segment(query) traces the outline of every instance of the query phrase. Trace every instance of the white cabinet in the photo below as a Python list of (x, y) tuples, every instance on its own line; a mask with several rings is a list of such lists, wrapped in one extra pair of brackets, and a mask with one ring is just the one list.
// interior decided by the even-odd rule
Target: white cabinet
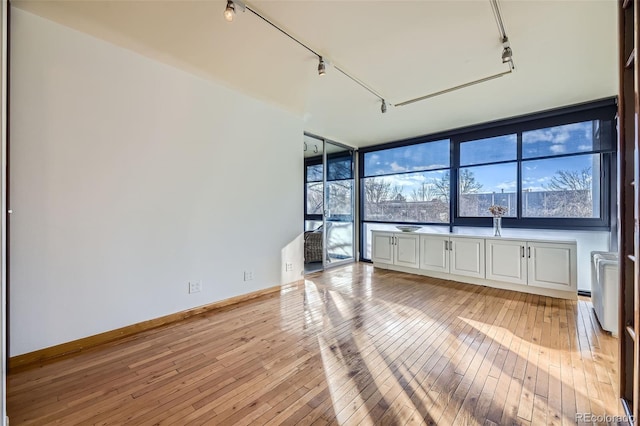
[(486, 258), (486, 278), (492, 280), (567, 291), (577, 291), (576, 244), (492, 239), (487, 239), (486, 244), (487, 253)]
[(372, 244), (372, 261), (376, 263), (402, 266), (413, 268), (418, 268), (419, 264), (419, 235), (415, 234), (384, 232), (374, 232)]
[(577, 290), (577, 272), (576, 247), (574, 244), (569, 244), (545, 242), (527, 242), (527, 248), (528, 270), (528, 285), (533, 286), (565, 290)]
[(420, 269), (449, 273), (449, 261), (450, 257), (449, 252), (449, 236), (429, 235), (420, 235)]
[(420, 235), (420, 268), (429, 271), (433, 271), (480, 278), (484, 278), (485, 274), (485, 268), (484, 255), (485, 243), (484, 239), (460, 237), (453, 237), (438, 235)]
[(480, 278), (485, 278), (485, 239), (473, 238), (451, 237), (449, 242), (450, 258), (450, 273), (458, 275)]
[(486, 241), (486, 279), (521, 284), (527, 284), (527, 259), (525, 255), (527, 243), (524, 241), (492, 239)]
[(468, 236), (437, 234), (389, 232), (372, 231), (372, 261), (379, 267), (451, 280), (537, 294), (573, 299), (577, 298), (577, 248), (575, 242), (506, 239), (493, 237), (479, 238)]
[(393, 241), (394, 233), (388, 232), (372, 232), (372, 260), (374, 263), (385, 264), (394, 264), (394, 247), (392, 243)]
[(396, 265), (414, 268), (419, 268), (419, 235), (406, 233), (395, 233), (395, 245), (394, 250), (395, 260), (394, 264)]

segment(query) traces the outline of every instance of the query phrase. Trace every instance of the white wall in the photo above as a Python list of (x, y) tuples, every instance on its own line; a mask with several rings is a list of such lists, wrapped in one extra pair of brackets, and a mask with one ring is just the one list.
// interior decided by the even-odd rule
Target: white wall
[[(301, 230), (302, 226), (302, 118), (228, 89), (12, 7), (10, 90), (10, 207), (10, 355), (13, 356), (301, 278), (302, 262)], [(203, 292), (188, 295), (188, 280), (202, 280)], [(244, 270), (253, 271), (254, 281), (243, 282)], [(294, 272), (284, 273), (284, 262), (294, 263)]]

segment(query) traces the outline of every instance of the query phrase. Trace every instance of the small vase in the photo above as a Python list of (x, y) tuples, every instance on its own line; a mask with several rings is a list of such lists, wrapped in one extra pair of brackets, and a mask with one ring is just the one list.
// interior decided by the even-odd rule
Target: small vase
[(501, 217), (493, 217), (493, 222), (494, 236), (501, 236)]

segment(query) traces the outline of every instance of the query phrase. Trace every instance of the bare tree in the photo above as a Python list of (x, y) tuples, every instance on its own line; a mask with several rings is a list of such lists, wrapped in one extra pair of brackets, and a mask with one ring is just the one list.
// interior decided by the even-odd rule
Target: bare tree
[(591, 167), (587, 167), (579, 171), (565, 170), (558, 170), (552, 178), (546, 188), (553, 191), (566, 191), (589, 190), (591, 189), (592, 179)]
[(390, 182), (383, 180), (385, 179), (371, 178), (365, 180), (365, 201), (368, 203), (379, 204), (385, 201), (396, 199), (399, 194), (401, 195), (403, 191), (403, 187), (395, 185), (393, 187)]
[(307, 190), (307, 214), (322, 214), (324, 201), (324, 195), (323, 186), (322, 182), (316, 182), (312, 183), (308, 183)]
[(481, 183), (477, 182), (473, 172), (468, 169), (462, 169), (459, 174), (458, 179), (459, 186), (461, 194), (468, 194), (477, 193), (481, 190), (483, 186)]
[(404, 201), (405, 197), (402, 195), (403, 189), (401, 186), (393, 185), (388, 181), (383, 178), (367, 178), (364, 183), (365, 197), (365, 215), (370, 219), (386, 219), (390, 208), (389, 203), (393, 201)]
[(593, 217), (592, 171), (591, 167), (587, 167), (581, 170), (557, 170), (554, 175), (546, 186), (544, 192), (540, 193), (543, 197), (534, 201), (535, 193), (529, 193), (525, 195), (528, 197), (528, 211), (535, 216), (550, 217)]
[[(474, 194), (479, 192), (483, 186), (481, 183), (477, 182), (473, 172), (468, 169), (461, 169), (458, 176), (458, 183), (460, 190), (460, 194)], [(448, 171), (444, 173), (441, 179), (434, 180), (435, 192), (438, 196), (448, 201), (450, 196), (450, 172)]]
[(419, 188), (413, 189), (412, 193), (410, 196), (411, 201), (417, 202), (422, 201), (431, 201), (435, 197), (435, 193), (433, 189), (433, 184), (423, 182)]

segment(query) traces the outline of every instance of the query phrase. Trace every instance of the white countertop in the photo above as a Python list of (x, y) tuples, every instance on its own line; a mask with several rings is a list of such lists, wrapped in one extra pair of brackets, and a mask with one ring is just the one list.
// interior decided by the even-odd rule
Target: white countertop
[(524, 235), (510, 235), (510, 229), (502, 229), (502, 236), (493, 236), (493, 228), (486, 228), (486, 233), (484, 232), (485, 228), (474, 228), (473, 232), (464, 233), (456, 232), (449, 233), (441, 232), (424, 232), (420, 230), (411, 232), (404, 232), (397, 230), (374, 230), (371, 232), (390, 232), (400, 234), (428, 235), (437, 236), (444, 236), (460, 238), (477, 238), (501, 240), (516, 241), (523, 241), (550, 242), (572, 244), (576, 244), (576, 239), (569, 239), (559, 235), (545, 235), (541, 237), (532, 237)]

